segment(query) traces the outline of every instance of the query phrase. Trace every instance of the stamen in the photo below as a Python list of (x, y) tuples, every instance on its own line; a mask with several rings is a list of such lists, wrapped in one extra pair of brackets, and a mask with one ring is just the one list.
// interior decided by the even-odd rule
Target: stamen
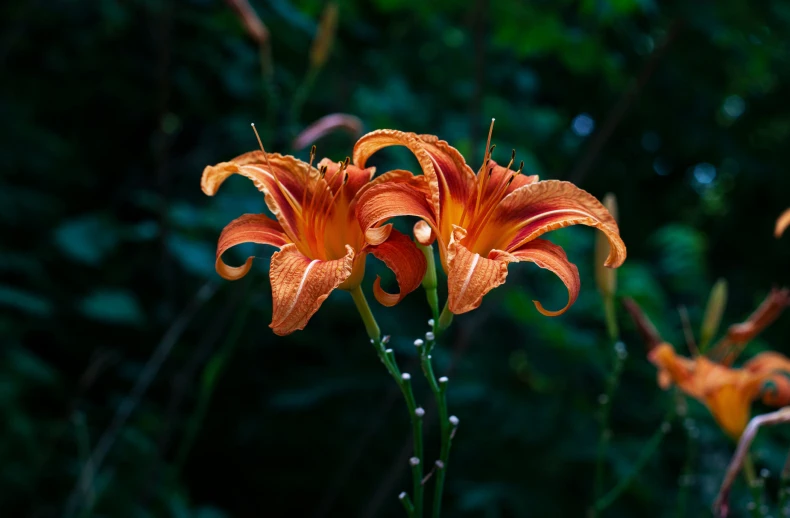
[(518, 170), (517, 170), (515, 174), (517, 175), (522, 173), (524, 166), (524, 160), (520, 161), (520, 165)]
[(253, 130), (262, 152), (267, 165), (270, 169), (271, 174), (275, 177), (275, 180), (277, 180), (275, 175), (274, 170), (269, 162), (268, 157), (254, 123), (250, 123)]
[(509, 171), (515, 159), (516, 153), (515, 149), (513, 149), (512, 152), (510, 162), (509, 162), (507, 167), (505, 168)]
[(301, 206), (303, 210), (306, 202), (306, 195), (309, 188), (309, 184), (311, 177), (312, 164), (315, 158), (316, 152), (316, 145), (312, 145), (310, 153), (310, 158), (304, 180), (304, 184), (302, 200)]

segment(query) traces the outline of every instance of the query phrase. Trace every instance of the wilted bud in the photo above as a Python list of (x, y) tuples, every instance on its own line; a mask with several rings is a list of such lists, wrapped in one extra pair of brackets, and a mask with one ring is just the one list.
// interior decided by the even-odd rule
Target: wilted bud
[(260, 45), (266, 43), (269, 38), (269, 31), (263, 23), (247, 0), (226, 0), (230, 7), (236, 12), (250, 36)]
[(338, 18), (338, 5), (334, 2), (329, 2), (325, 8), (318, 26), (317, 33), (312, 45), (310, 52), (310, 63), (313, 68), (319, 68), (323, 66), (327, 60), (335, 35)]
[(775, 229), (775, 237), (777, 238), (781, 237), (784, 232), (790, 225), (790, 208), (788, 208), (780, 215), (776, 222)]
[(701, 330), (700, 343), (700, 351), (703, 353), (706, 347), (714, 337), (718, 331), (727, 302), (728, 286), (726, 279), (719, 279), (714, 285), (710, 293), (706, 308)]
[(773, 289), (767, 297), (745, 322), (733, 325), (729, 327), (726, 338), (730, 343), (738, 345), (744, 345), (750, 341), (770, 324), (777, 319), (786, 306), (790, 305), (790, 290), (786, 289)]
[[(603, 266), (610, 252), (610, 246), (607, 237), (603, 232), (597, 232), (595, 246), (595, 277), (598, 288), (605, 298), (613, 296), (616, 291), (617, 284), (616, 269)], [(603, 204), (616, 220), (618, 219), (616, 197), (611, 193), (607, 193), (603, 200)]]
[(625, 297), (622, 301), (624, 306), (632, 318), (638, 331), (644, 340), (649, 352), (663, 342), (655, 327), (635, 301), (629, 297)]
[(336, 113), (322, 117), (311, 124), (300, 133), (297, 136), (292, 143), (292, 148), (296, 150), (300, 150), (305, 148), (324, 136), (339, 130), (347, 132), (353, 139), (357, 139), (362, 133), (362, 122), (358, 117), (348, 114)]

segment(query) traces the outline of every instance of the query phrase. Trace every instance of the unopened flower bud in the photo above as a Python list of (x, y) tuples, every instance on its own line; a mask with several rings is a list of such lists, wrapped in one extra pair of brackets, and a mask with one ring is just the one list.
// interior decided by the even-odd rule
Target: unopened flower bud
[(404, 381), (407, 381), (411, 379), (411, 377), (409, 373), (402, 373), (402, 375), (401, 376)]
[(416, 457), (411, 457), (409, 460), (410, 465), (414, 467), (414, 466), (418, 466), (420, 463), (420, 459)]
[(435, 337), (434, 333), (429, 331), (425, 335), (426, 340), (431, 341), (432, 341), (436, 338)]
[(449, 417), (449, 422), (454, 426), (458, 426), (460, 421), (458, 417), (454, 415), (453, 415)]
[(424, 345), (424, 341), (421, 339), (416, 339), (414, 342), (414, 346), (416, 347), (420, 347)]
[(422, 417), (425, 415), (425, 410), (421, 407), (417, 407), (414, 412), (416, 416), (421, 418)]

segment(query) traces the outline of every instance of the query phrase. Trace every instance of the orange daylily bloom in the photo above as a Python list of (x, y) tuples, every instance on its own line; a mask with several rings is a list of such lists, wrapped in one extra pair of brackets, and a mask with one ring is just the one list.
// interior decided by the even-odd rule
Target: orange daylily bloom
[(776, 222), (775, 229), (775, 237), (778, 238), (782, 236), (784, 232), (790, 225), (790, 208), (788, 208), (780, 215)]
[[(725, 337), (709, 357), (698, 354), (691, 359), (678, 355), (670, 344), (663, 342), (656, 344), (656, 339), (660, 339), (653, 325), (635, 302), (630, 299), (624, 299), (624, 303), (645, 338), (649, 348), (648, 359), (658, 367), (657, 380), (660, 387), (666, 389), (675, 384), (685, 393), (706, 405), (722, 429), (736, 441), (741, 435), (749, 422), (751, 405), (757, 399), (770, 406), (784, 406), (790, 404), (790, 359), (775, 352), (760, 353), (744, 364), (742, 368), (733, 368), (728, 365), (736, 358), (730, 348), (724, 362), (715, 360), (716, 352), (722, 351), (722, 347), (734, 345)], [(774, 308), (782, 301), (778, 294), (784, 291), (774, 290), (747, 322), (758, 316), (766, 314), (766, 307)], [(778, 316), (778, 311), (774, 309), (771, 321)]]
[(780, 407), (790, 404), (790, 359), (774, 352), (760, 353), (744, 364), (742, 369), (731, 368), (699, 355), (692, 359), (677, 355), (670, 344), (662, 343), (650, 352), (649, 359), (659, 368), (658, 379), (660, 386), (666, 390), (673, 382), (685, 393), (706, 405), (722, 429), (733, 439), (738, 439), (748, 424), (752, 402), (760, 398), (766, 405)]
[(719, 342), (711, 353), (712, 357), (719, 358), (719, 362), (730, 366), (740, 353), (744, 346), (778, 318), (782, 312), (790, 303), (790, 289), (772, 289), (766, 298), (750, 316), (744, 322), (731, 325), (728, 329), (725, 337)]
[(264, 214), (246, 214), (227, 225), (219, 237), (215, 267), (220, 276), (229, 280), (240, 279), (248, 273), (254, 259), (250, 256), (242, 266), (227, 266), (220, 257), (227, 249), (242, 243), (268, 244), (280, 248), (271, 258), (270, 276), (273, 298), (272, 328), (276, 334), (283, 335), (302, 329), (334, 288), (353, 290), (359, 286), (364, 276), (365, 257), (369, 253), (381, 260), (394, 272), (401, 293), (387, 294), (381, 287), (379, 277), (374, 284), (374, 295), (381, 304), (391, 307), (420, 285), (426, 269), (425, 257), (408, 237), (387, 225), (371, 228), (369, 233), (377, 238), (375, 244), (367, 241), (355, 217), (355, 209), (359, 196), (373, 186), (385, 183), (407, 184), (414, 179), (408, 171), (393, 171), (372, 179), (375, 168), (362, 169), (347, 163), (334, 163), (324, 158), (317, 169), (293, 157), (254, 151), (225, 162), (205, 168), (201, 182), (202, 191), (212, 197), (230, 175), (239, 174), (252, 180), (256, 187), (264, 193), (266, 203), (276, 220)]
[(527, 176), (510, 169), (514, 160), (504, 168), (490, 160), (490, 149), (478, 174), (474, 173), (457, 150), (437, 137), (391, 130), (378, 130), (363, 136), (354, 147), (353, 161), (363, 168), (369, 157), (380, 149), (391, 146), (405, 146), (417, 157), (424, 174), (422, 188), (401, 184), (378, 185), (369, 189), (360, 197), (357, 213), (361, 225), (368, 233), (375, 232), (376, 226), (394, 216), (409, 215), (421, 217), (414, 230), (415, 238), (423, 245), (438, 241), (442, 265), (448, 276), (448, 309), (457, 315), (478, 307), (487, 292), (505, 282), (509, 263), (524, 261), (532, 262), (555, 273), (567, 287), (569, 294), (568, 304), (560, 311), (548, 311), (536, 300), (535, 305), (543, 315), (557, 316), (575, 302), (581, 287), (577, 267), (569, 262), (563, 248), (538, 237), (549, 231), (577, 224), (592, 226), (604, 232), (611, 246), (605, 265), (618, 268), (626, 258), (626, 248), (619, 235), (617, 223), (603, 205), (591, 195), (566, 181), (538, 181), (537, 176)]

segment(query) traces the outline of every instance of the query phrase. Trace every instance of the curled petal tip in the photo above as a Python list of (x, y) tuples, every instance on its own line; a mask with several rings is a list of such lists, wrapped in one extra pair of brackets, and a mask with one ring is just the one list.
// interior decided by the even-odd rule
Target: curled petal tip
[(790, 208), (788, 208), (780, 215), (776, 222), (774, 235), (777, 238), (781, 237), (790, 224)]
[(559, 316), (566, 312), (569, 307), (570, 306), (566, 306), (566, 307), (559, 310), (554, 311), (546, 310), (539, 301), (533, 299), (533, 303), (538, 311), (545, 316), (552, 317)]

